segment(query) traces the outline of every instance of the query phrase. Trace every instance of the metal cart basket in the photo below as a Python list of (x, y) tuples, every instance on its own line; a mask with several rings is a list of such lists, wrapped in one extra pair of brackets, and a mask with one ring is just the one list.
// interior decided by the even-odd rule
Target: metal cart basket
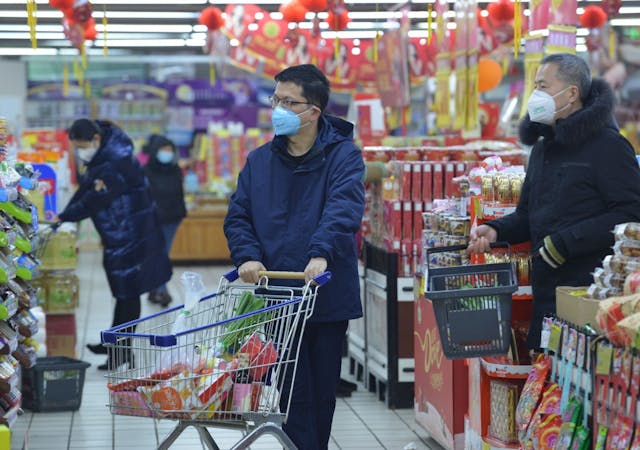
[[(108, 349), (109, 371), (107, 375), (110, 412), (115, 415), (128, 415), (178, 420), (176, 427), (159, 445), (158, 449), (168, 449), (187, 426), (195, 427), (203, 443), (213, 450), (219, 448), (206, 427), (236, 428), (243, 431), (243, 437), (231, 448), (244, 449), (264, 434), (272, 434), (286, 448), (296, 448), (281, 427), (287, 419), (301, 340), (306, 321), (312, 314), (318, 288), (332, 277), (326, 272), (303, 286), (271, 286), (269, 278), (304, 278), (304, 274), (288, 272), (261, 272), (261, 282), (257, 285), (232, 284), (239, 276), (235, 270), (222, 276), (216, 293), (202, 298), (188, 315), (183, 305), (134, 321), (114, 327), (101, 333), (101, 341)], [(173, 332), (176, 320), (182, 321), (186, 331)]]
[(430, 267), (429, 261), (433, 253), (461, 251), (467, 249), (466, 245), (451, 246), (427, 249), (427, 280), (425, 296), (432, 301), (444, 355), (450, 359), (455, 359), (507, 354), (511, 339), (511, 317), (512, 295), (517, 289), (517, 283), (512, 262), (502, 263), (444, 267)]

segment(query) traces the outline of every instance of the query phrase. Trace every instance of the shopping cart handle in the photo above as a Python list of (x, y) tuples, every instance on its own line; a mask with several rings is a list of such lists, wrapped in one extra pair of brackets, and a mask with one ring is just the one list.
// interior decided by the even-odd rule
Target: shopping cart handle
[(227, 281), (232, 282), (236, 281), (239, 277), (238, 270), (236, 269), (234, 269), (223, 275), (223, 276)]
[[(466, 250), (468, 248), (468, 244), (462, 244), (458, 245), (438, 247), (435, 247), (427, 249), (427, 254), (450, 252)], [(510, 254), (510, 244), (507, 242), (496, 242), (490, 244), (490, 248), (494, 249), (497, 248), (506, 248)]]

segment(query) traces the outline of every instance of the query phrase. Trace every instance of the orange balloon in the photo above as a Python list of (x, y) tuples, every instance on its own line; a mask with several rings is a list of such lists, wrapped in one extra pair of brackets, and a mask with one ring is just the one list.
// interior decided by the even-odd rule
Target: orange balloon
[(493, 89), (499, 85), (502, 79), (502, 68), (496, 61), (486, 58), (480, 58), (478, 65), (478, 90), (480, 93), (488, 91)]

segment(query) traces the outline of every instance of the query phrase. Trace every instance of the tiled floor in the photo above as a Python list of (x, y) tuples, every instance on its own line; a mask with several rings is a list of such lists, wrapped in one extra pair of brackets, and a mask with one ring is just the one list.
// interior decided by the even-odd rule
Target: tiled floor
[[(100, 330), (108, 328), (112, 317), (112, 304), (101, 262), (101, 253), (97, 251), (82, 251), (77, 272), (81, 282), (81, 304), (76, 314), (78, 331), (78, 357), (93, 364), (87, 371), (81, 408), (76, 412), (48, 413), (32, 413), (27, 411), (18, 420), (12, 432), (12, 449), (38, 450), (87, 449), (97, 450), (118, 449), (154, 449), (173, 427), (175, 422), (123, 416), (111, 416), (106, 406), (107, 400), (106, 382), (102, 372), (97, 371), (96, 366), (104, 362), (104, 356), (96, 356), (85, 350), (85, 342), (98, 342)], [(387, 449), (391, 450), (440, 448), (414, 420), (413, 410), (389, 410), (361, 385), (351, 398), (338, 399), (329, 449)], [(177, 267), (170, 288), (176, 298), (179, 294), (179, 275), (187, 269), (203, 273), (208, 288), (213, 292), (221, 275), (228, 267), (197, 266), (193, 267)], [(194, 429), (187, 429), (171, 448), (178, 450), (191, 450), (203, 448), (197, 433)], [(220, 448), (229, 448), (241, 438), (240, 432), (226, 429), (209, 428)], [(257, 449), (274, 449), (281, 448), (273, 437), (262, 437), (250, 448)], [(161, 309), (143, 299), (143, 316)]]

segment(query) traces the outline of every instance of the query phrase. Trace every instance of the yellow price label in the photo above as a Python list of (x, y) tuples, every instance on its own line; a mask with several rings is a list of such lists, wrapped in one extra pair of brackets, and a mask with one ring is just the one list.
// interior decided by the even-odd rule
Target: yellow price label
[(596, 355), (596, 375), (609, 375), (611, 370), (611, 366), (613, 355), (613, 347), (610, 345), (602, 343), (603, 344), (598, 345)]
[(556, 324), (552, 324), (550, 332), (549, 343), (549, 349), (556, 353), (559, 351), (561, 335), (562, 335), (562, 330), (561, 326)]

